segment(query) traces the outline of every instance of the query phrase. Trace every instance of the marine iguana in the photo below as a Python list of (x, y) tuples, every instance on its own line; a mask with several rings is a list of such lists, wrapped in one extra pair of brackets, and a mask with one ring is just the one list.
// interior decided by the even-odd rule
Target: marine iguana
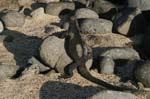
[(73, 71), (76, 67), (78, 72), (82, 77), (83, 77), (90, 81), (102, 86), (103, 87), (107, 89), (109, 89), (118, 91), (122, 91), (139, 92), (145, 92), (144, 90), (140, 90), (132, 88), (122, 87), (112, 85), (102, 80), (96, 78), (91, 75), (87, 69), (85, 65), (85, 64), (87, 60), (92, 58), (92, 50), (82, 39), (80, 35), (80, 32), (77, 20), (75, 16), (72, 16), (70, 19), (69, 24), (69, 28), (65, 35), (65, 44), (66, 52), (70, 57), (73, 61), (72, 63), (66, 66), (64, 70), (65, 70), (63, 75), (60, 77), (67, 78), (72, 77), (73, 75)]

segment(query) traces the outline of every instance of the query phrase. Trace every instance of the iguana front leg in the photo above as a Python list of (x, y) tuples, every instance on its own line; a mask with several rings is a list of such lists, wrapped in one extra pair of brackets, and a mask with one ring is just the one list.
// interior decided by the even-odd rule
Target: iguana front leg
[(73, 76), (73, 72), (77, 67), (77, 63), (72, 63), (68, 65), (64, 68), (64, 73), (59, 77), (61, 78), (71, 78)]

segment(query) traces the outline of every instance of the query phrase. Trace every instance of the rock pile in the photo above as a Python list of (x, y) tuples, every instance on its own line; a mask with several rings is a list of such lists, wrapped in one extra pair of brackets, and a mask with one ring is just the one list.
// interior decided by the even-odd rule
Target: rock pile
[[(137, 81), (142, 83), (144, 87), (150, 87), (150, 79), (149, 75), (150, 67), (150, 62), (148, 61), (150, 58), (149, 34), (150, 20), (150, 0), (124, 0), (126, 1), (118, 0), (53, 0), (0, 0), (0, 81), (10, 78), (14, 77), (20, 77), (27, 74), (29, 70), (33, 71), (36, 73), (43, 73), (45, 74), (51, 71), (57, 73), (64, 73), (64, 68), (75, 61), (68, 56), (66, 48), (64, 44), (66, 38), (63, 38), (69, 27), (69, 20), (71, 16), (75, 16), (79, 27), (81, 38), (92, 48), (93, 52), (93, 58), (86, 63), (87, 68), (90, 73), (92, 69), (97, 69), (99, 73), (107, 75), (111, 75), (115, 74), (120, 76), (120, 78), (126, 81), (132, 80), (133, 82)], [(123, 93), (111, 92), (103, 92), (98, 95), (92, 97), (89, 99), (97, 99), (97, 97), (102, 97), (100, 98), (105, 99), (112, 96), (116, 99), (115, 94), (119, 94), (121, 98), (116, 97), (119, 99), (124, 99), (123, 95), (127, 95), (131, 99), (135, 99), (134, 95)], [(133, 84), (130, 86), (134, 86)]]

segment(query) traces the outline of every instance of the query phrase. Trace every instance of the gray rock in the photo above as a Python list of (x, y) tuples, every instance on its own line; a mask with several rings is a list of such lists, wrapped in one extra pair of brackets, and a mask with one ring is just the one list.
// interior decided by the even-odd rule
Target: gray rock
[(28, 64), (32, 64), (31, 65), (29, 68), (30, 70), (35, 68), (32, 68), (33, 66), (38, 68), (40, 70), (36, 71), (37, 73), (44, 72), (50, 70), (50, 68), (44, 65), (38, 60), (34, 57), (32, 57), (28, 60)]
[(78, 19), (83, 18), (99, 18), (98, 14), (92, 10), (91, 10), (87, 8), (81, 8), (77, 10), (76, 10), (75, 14)]
[(87, 33), (91, 34), (104, 33), (112, 33), (112, 22), (104, 19), (84, 19), (79, 22), (80, 26), (81, 32), (86, 34)]
[(46, 9), (45, 7), (46, 14), (55, 15), (53, 16), (58, 16), (62, 11), (67, 10), (74, 10), (75, 8), (75, 4), (71, 2), (55, 2), (47, 4)]
[(137, 67), (134, 73), (135, 76), (137, 80), (141, 82), (145, 87), (150, 87), (150, 61), (146, 61), (145, 63), (141, 64), (138, 66)]
[(33, 11), (32, 11), (31, 15), (33, 19), (42, 19), (44, 14), (44, 9), (45, 8), (42, 7), (38, 8)]
[[(131, 61), (129, 60), (140, 60), (140, 56), (139, 55), (134, 49), (130, 48), (119, 48), (115, 47), (117, 48), (103, 48), (99, 49), (99, 51), (100, 53), (96, 55), (101, 55), (99, 56), (103, 58), (102, 59), (100, 63), (100, 68), (102, 73), (112, 74), (114, 72), (114, 68), (115, 64), (114, 60), (119, 60), (119, 59)], [(95, 54), (94, 56), (96, 56)]]
[[(102, 14), (107, 12), (110, 11), (112, 8), (116, 8), (116, 6), (111, 3), (109, 1), (106, 1), (106, 0), (91, 0), (91, 2), (93, 2), (93, 3), (91, 3), (91, 5), (89, 5), (91, 9), (98, 13), (98, 14)], [(90, 1), (90, 0), (89, 0)]]
[(24, 18), (23, 14), (21, 14), (15, 11), (11, 11), (9, 12), (5, 15), (2, 17), (2, 21), (3, 21), (6, 27), (22, 27), (24, 25), (25, 21), (25, 16)]
[[(98, 19), (99, 17), (95, 11), (94, 13), (94, 11), (87, 8), (79, 8), (81, 9), (77, 9), (75, 13), (75, 15), (77, 19), (88, 18), (93, 18)], [(62, 27), (63, 28), (66, 30), (69, 28), (69, 24), (68, 20), (70, 17), (70, 15), (66, 15), (66, 18), (64, 15), (64, 22), (61, 24), (63, 24)]]
[(57, 72), (64, 72), (64, 67), (68, 64), (72, 62), (72, 61), (66, 53), (64, 47), (64, 39), (60, 39), (54, 36), (52, 36), (48, 37), (47, 39), (45, 39), (40, 48), (40, 56), (44, 63), (51, 67), (51, 68), (55, 68), (59, 71)]
[(66, 2), (75, 2), (79, 3), (80, 7), (82, 5), (86, 5), (87, 1), (88, 0), (61, 0), (59, 1)]
[(119, 48), (115, 47), (113, 48), (109, 48), (104, 50), (103, 48), (104, 52), (103, 50), (101, 54), (100, 55), (100, 56), (109, 57), (115, 60), (118, 59), (126, 59), (131, 60), (138, 59), (136, 60), (140, 59), (140, 57), (137, 51), (132, 48), (121, 48), (117, 47)]
[(146, 10), (150, 10), (150, 1), (148, 0), (128, 0), (128, 3), (129, 7), (137, 7), (141, 9), (142, 11)]
[(116, 19), (116, 21), (114, 21), (113, 30), (114, 28), (115, 32), (119, 32), (120, 34), (127, 35), (135, 34), (136, 32), (136, 34), (143, 33), (144, 31), (143, 27), (144, 28), (146, 27), (146, 23), (144, 17), (141, 13), (142, 13), (140, 9), (138, 8), (128, 8), (126, 9), (125, 10), (121, 12), (121, 16)]
[(150, 99), (150, 95), (148, 95), (147, 94), (146, 99)]
[[(65, 43), (64, 39), (60, 39), (60, 38), (53, 36), (48, 37), (47, 39), (45, 39), (40, 48), (40, 56), (42, 61), (47, 65), (52, 68), (55, 68), (58, 72), (63, 73), (64, 71), (64, 67), (72, 62), (72, 61), (68, 55), (67, 55), (65, 50), (64, 47), (64, 41)], [(92, 60), (90, 60), (86, 62), (86, 65), (88, 69), (90, 68), (92, 64)]]
[(61, 0), (36, 0), (36, 2), (41, 3), (46, 3), (55, 2), (59, 2)]
[(0, 21), (0, 31), (1, 33), (4, 29), (3, 23)]
[(8, 65), (0, 64), (0, 80), (13, 77), (16, 73), (19, 68), (19, 66)]
[(18, 2), (20, 6), (24, 6), (31, 5), (33, 1), (34, 0), (18, 0)]
[(87, 99), (136, 99), (136, 96), (130, 93), (123, 92), (113, 91), (104, 91), (102, 92), (101, 92), (95, 95), (90, 98)]
[(72, 0), (80, 3), (80, 5), (83, 4), (81, 5), (86, 5), (88, 0)]
[(100, 67), (101, 73), (112, 74), (114, 73), (115, 64), (113, 60), (112, 59), (108, 57), (104, 57), (101, 61), (100, 65), (101, 63)]
[(93, 47), (128, 47), (128, 44), (132, 42), (130, 39), (122, 35), (113, 33), (98, 34), (86, 34), (82, 33), (84, 34), (81, 33), (81, 35), (83, 39), (84, 41), (85, 39), (85, 42), (89, 45)]
[(132, 80), (134, 79), (134, 73), (133, 73), (136, 67), (138, 66), (139, 62), (140, 61), (142, 60), (132, 60), (128, 61), (125, 65), (121, 66), (119, 66), (116, 68), (119, 73), (119, 75), (120, 75), (122, 79), (127, 80), (129, 79)]
[(6, 11), (6, 9), (9, 10), (13, 10), (18, 11), (20, 6), (19, 5), (17, 0), (0, 0), (0, 12)]

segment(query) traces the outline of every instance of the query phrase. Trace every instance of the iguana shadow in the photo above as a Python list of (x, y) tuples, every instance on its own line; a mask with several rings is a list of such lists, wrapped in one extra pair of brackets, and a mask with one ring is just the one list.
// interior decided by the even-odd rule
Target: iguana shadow
[(21, 66), (26, 66), (27, 64), (27, 60), (33, 56), (39, 55), (38, 54), (38, 50), (42, 42), (42, 39), (35, 37), (28, 36), (22, 33), (16, 31), (8, 30), (7, 29), (3, 31), (2, 34), (2, 35), (6, 35), (7, 36), (6, 39), (9, 40), (7, 39), (11, 37), (12, 41), (6, 41), (6, 42), (4, 41), (3, 43), (7, 50), (13, 54), (14, 56), (14, 60), (16, 61), (16, 65)]
[(87, 86), (83, 87), (75, 84), (67, 83), (60, 82), (56, 81), (48, 81), (44, 83), (40, 89), (39, 98), (40, 99), (86, 99), (96, 94), (97, 93), (102, 91), (102, 89), (98, 87), (94, 86), (96, 87), (92, 86)]

